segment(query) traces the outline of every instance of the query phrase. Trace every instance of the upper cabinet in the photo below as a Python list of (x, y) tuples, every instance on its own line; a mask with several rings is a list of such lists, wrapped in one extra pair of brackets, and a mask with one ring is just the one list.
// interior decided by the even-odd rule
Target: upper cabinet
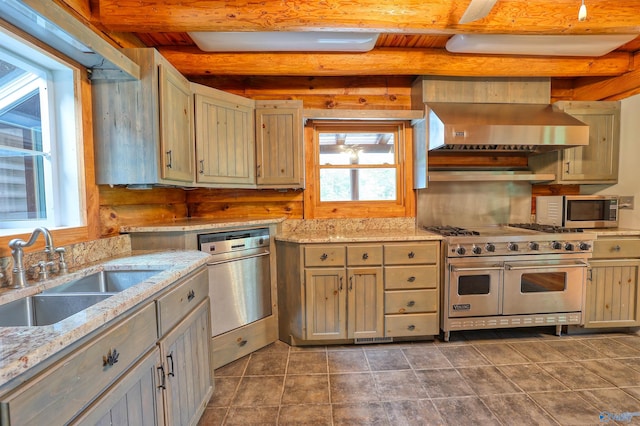
[(140, 66), (141, 79), (121, 81), (103, 80), (92, 82), (96, 168), (96, 183), (103, 184), (145, 185), (149, 184), (192, 185), (194, 181), (193, 130), (193, 101), (189, 82), (167, 61), (154, 49), (126, 49), (122, 51)]
[(304, 169), (302, 105), (302, 101), (256, 101), (256, 173), (258, 186), (264, 188), (304, 188)]
[(254, 108), (254, 101), (249, 99), (197, 84), (192, 84), (195, 101), (195, 122), (196, 172), (196, 182), (212, 187), (255, 187), (255, 169)]
[(535, 172), (552, 173), (556, 174), (556, 180), (552, 183), (567, 184), (617, 184), (618, 176), (620, 125), (620, 102), (561, 101), (554, 104), (554, 106), (589, 125), (589, 145), (582, 147), (577, 147), (530, 157), (529, 165)]

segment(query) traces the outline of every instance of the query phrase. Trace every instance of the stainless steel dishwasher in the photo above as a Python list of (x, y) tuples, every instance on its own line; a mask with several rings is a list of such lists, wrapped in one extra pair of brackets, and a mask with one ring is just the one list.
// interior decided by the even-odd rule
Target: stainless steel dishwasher
[(212, 259), (208, 262), (209, 276), (209, 293), (211, 304), (212, 337), (214, 337), (271, 315), (270, 250), (270, 237), (268, 227), (258, 229), (204, 234), (198, 235), (198, 245), (200, 250), (210, 254)]

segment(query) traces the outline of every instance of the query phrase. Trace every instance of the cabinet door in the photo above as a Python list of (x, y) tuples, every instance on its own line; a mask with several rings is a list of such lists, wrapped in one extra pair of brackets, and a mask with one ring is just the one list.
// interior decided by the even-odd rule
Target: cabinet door
[(585, 315), (585, 328), (608, 327), (630, 327), (640, 325), (639, 307), (640, 303), (640, 293), (638, 287), (638, 275), (640, 268), (640, 259), (622, 259), (618, 260), (592, 260), (587, 282)]
[(589, 145), (563, 150), (561, 156), (561, 175), (563, 181), (617, 182), (618, 177), (619, 147), (620, 108), (618, 102), (560, 102), (556, 104), (566, 112), (589, 125)]
[(303, 166), (304, 162), (302, 124), (302, 101), (265, 101), (256, 103), (256, 166), (257, 184), (262, 187), (279, 188), (304, 188)]
[(200, 88), (195, 95), (195, 120), (197, 173), (196, 178), (197, 182), (217, 185), (227, 187), (255, 187), (255, 166), (254, 112), (253, 101), (232, 95), (219, 92), (209, 88)]
[(367, 338), (380, 337), (384, 336), (384, 288), (382, 279), (383, 275), (381, 266), (376, 268), (348, 268), (348, 275), (348, 334), (348, 338)]
[(159, 342), (166, 378), (166, 389), (164, 402), (166, 410), (166, 424), (173, 425), (183, 425), (194, 424), (203, 412), (212, 393), (213, 385), (210, 355), (210, 340), (211, 342), (209, 299), (207, 298), (197, 307), (180, 323)]
[(160, 149), (161, 177), (166, 180), (184, 182), (194, 182), (194, 166), (192, 124), (192, 97), (189, 82), (180, 74), (164, 64), (160, 63), (159, 68), (160, 100)]
[(155, 348), (132, 368), (94, 404), (70, 424), (121, 425), (151, 426), (164, 425), (163, 403), (162, 396), (162, 385), (163, 377), (159, 375), (160, 357), (159, 349)]
[(341, 268), (311, 268), (305, 270), (306, 328), (306, 340), (322, 340), (343, 339), (347, 338), (347, 320), (346, 316), (347, 310), (346, 302), (347, 294), (345, 287), (345, 270)]

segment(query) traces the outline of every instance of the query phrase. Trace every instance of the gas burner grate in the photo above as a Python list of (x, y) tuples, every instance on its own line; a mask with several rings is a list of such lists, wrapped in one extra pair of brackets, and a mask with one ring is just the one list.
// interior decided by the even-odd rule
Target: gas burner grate
[(428, 226), (423, 229), (445, 236), (479, 236), (481, 232), (465, 229), (465, 228), (449, 226)]
[(546, 225), (534, 223), (516, 223), (512, 224), (508, 224), (508, 226), (518, 228), (532, 230), (547, 233), (568, 233), (585, 232), (580, 228), (568, 228), (560, 226), (552, 225)]

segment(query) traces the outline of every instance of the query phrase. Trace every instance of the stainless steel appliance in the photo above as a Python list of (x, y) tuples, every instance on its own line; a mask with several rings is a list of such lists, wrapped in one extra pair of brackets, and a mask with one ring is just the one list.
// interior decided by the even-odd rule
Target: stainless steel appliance
[(618, 214), (619, 200), (618, 196), (600, 195), (566, 195), (564, 196), (538, 196), (536, 199), (536, 223), (547, 225), (563, 226), (569, 228), (606, 228), (618, 226)]
[(211, 254), (211, 259), (208, 263), (209, 273), (209, 294), (211, 305), (212, 337), (214, 337), (271, 315), (270, 254), (270, 237), (268, 228), (216, 233), (198, 235), (198, 245), (200, 250)]
[(582, 324), (585, 293), (587, 261), (591, 256), (595, 235), (578, 230), (558, 227), (546, 227), (535, 224), (513, 224), (477, 227), (468, 229), (445, 226), (425, 226), (427, 230), (444, 235), (443, 257), (444, 273), (441, 326), (445, 341), (449, 340), (450, 332), (458, 330), (554, 325), (560, 335), (562, 325)]

